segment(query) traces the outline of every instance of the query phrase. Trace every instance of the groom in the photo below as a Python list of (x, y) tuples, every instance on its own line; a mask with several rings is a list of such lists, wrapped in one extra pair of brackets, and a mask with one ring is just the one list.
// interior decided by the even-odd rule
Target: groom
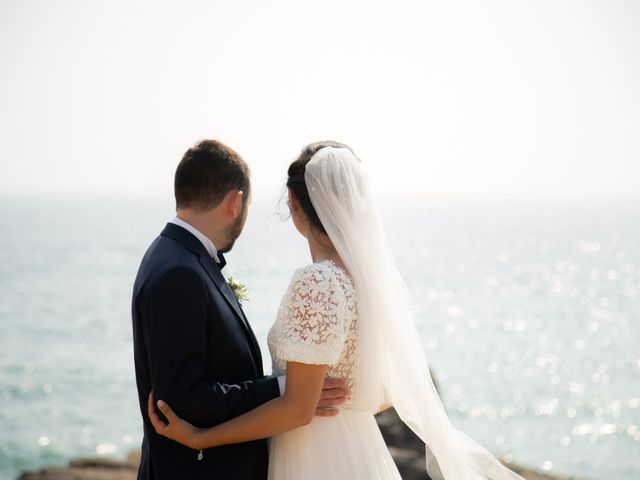
[[(147, 400), (151, 390), (173, 407), (177, 414), (199, 427), (213, 426), (246, 412), (282, 394), (284, 390), (285, 378), (264, 377), (260, 348), (251, 327), (222, 272), (226, 262), (223, 254), (229, 251), (240, 234), (246, 221), (251, 194), (248, 166), (236, 152), (218, 141), (204, 140), (186, 152), (176, 170), (174, 184), (177, 214), (150, 246), (142, 259), (133, 289), (132, 312), (136, 379), (144, 430), (141, 465), (138, 474), (139, 480), (166, 479), (212, 480), (217, 479), (266, 480), (268, 456), (266, 440), (223, 446), (197, 452), (156, 434), (148, 419)], [(343, 381), (327, 378), (316, 415), (332, 415), (336, 412), (323, 408), (344, 402), (346, 393)]]

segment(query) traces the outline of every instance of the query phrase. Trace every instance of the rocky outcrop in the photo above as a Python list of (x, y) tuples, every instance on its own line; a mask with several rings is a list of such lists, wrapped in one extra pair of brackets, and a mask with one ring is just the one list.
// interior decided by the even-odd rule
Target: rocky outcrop
[[(36, 471), (24, 472), (18, 480), (135, 480), (141, 453), (137, 451), (129, 454), (125, 460), (115, 460), (103, 457), (86, 459), (74, 460), (66, 467), (52, 467)], [(376, 416), (384, 438), (404, 480), (424, 480), (428, 478), (425, 472), (424, 445), (409, 428), (402, 423), (392, 408)], [(506, 465), (521, 475), (527, 480), (573, 480), (569, 477), (550, 476), (512, 464)]]
[(129, 454), (125, 460), (115, 460), (103, 457), (86, 459), (72, 460), (67, 467), (50, 467), (42, 470), (25, 472), (19, 478), (19, 480), (136, 480), (137, 474), (137, 470), (140, 459), (140, 453), (137, 451)]

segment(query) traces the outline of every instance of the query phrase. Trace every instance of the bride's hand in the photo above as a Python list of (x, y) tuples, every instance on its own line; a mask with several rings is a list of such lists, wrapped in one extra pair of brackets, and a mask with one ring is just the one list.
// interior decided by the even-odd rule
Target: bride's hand
[(169, 406), (161, 400), (156, 403), (158, 407), (169, 423), (166, 423), (159, 417), (154, 408), (154, 396), (153, 391), (149, 394), (148, 403), (148, 415), (152, 425), (157, 433), (193, 449), (198, 449), (198, 440), (201, 430), (193, 426), (193, 425), (177, 416)]

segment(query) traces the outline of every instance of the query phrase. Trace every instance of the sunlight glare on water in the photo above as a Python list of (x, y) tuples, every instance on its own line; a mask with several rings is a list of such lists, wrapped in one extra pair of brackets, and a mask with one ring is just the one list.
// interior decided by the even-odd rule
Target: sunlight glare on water
[[(445, 405), (454, 423), (501, 458), (550, 472), (599, 479), (631, 480), (640, 477), (640, 395), (635, 387), (640, 377), (640, 326), (640, 232), (638, 204), (624, 202), (591, 204), (583, 202), (547, 203), (425, 200), (381, 201), (381, 214), (400, 269), (413, 295), (416, 320)], [(66, 463), (71, 457), (101, 455), (122, 457), (140, 445), (141, 428), (134, 382), (129, 304), (132, 284), (142, 253), (172, 215), (171, 201), (153, 198), (77, 197), (6, 198), (1, 204), (4, 234), (0, 235), (0, 463), (0, 478), (13, 478), (23, 469)], [(293, 270), (310, 261), (303, 239), (276, 214), (277, 198), (255, 198), (246, 230), (228, 257), (225, 275), (236, 277), (250, 288), (246, 309), (269, 367), (266, 335)]]

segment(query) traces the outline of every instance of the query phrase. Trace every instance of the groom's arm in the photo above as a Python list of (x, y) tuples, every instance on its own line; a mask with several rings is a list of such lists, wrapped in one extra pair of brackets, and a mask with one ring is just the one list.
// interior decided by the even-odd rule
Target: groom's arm
[(174, 406), (179, 415), (198, 426), (212, 426), (244, 413), (280, 395), (277, 378), (266, 378), (234, 384), (204, 381), (207, 356), (206, 332), (208, 295), (205, 283), (198, 273), (186, 267), (175, 267), (161, 274), (149, 287), (145, 311), (144, 333), (149, 362), (151, 387), (159, 398)]

